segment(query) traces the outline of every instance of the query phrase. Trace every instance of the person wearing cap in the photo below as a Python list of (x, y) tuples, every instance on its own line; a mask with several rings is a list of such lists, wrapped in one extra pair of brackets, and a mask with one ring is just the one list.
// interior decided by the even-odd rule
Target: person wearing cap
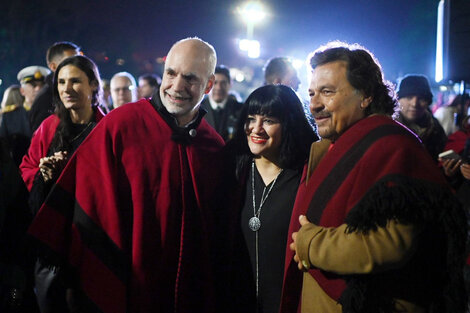
[(407, 74), (400, 80), (397, 91), (397, 96), (399, 104), (398, 110), (394, 115), (394, 119), (398, 121), (413, 131), (421, 140), (427, 150), (432, 155), (433, 159), (437, 161), (439, 153), (443, 151), (447, 138), (445, 132), (437, 119), (433, 117), (429, 107), (432, 102), (433, 95), (427, 77), (419, 74)]
[(40, 89), (44, 86), (45, 78), (50, 72), (47, 68), (40, 66), (28, 66), (20, 71), (17, 76), (17, 78), (21, 85), (20, 89), (21, 93), (25, 98), (23, 105), (26, 110), (29, 111)]
[(5, 90), (1, 104), (0, 119), (0, 138), (3, 138), (10, 155), (18, 167), (21, 162), (21, 159), (27, 151), (31, 140), (31, 132), (28, 113), (23, 106), (24, 98), (21, 93), (19, 85), (12, 85)]

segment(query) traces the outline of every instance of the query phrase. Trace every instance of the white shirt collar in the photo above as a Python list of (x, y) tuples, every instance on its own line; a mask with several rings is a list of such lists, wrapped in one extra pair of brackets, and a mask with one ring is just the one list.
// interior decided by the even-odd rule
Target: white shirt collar
[(211, 96), (209, 96), (209, 101), (212, 108), (214, 110), (219, 109), (217, 108), (224, 109), (228, 99), (228, 97), (223, 101), (219, 103), (218, 103), (213, 100)]

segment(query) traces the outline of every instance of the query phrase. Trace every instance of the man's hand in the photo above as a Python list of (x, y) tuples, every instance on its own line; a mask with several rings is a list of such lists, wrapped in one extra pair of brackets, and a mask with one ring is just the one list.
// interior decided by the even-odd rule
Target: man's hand
[(462, 175), (465, 179), (470, 180), (470, 164), (465, 164), (467, 163), (460, 165), (460, 170), (462, 174)]
[(40, 172), (43, 178), (44, 182), (47, 182), (58, 177), (62, 171), (66, 164), (68, 159), (66, 151), (59, 151), (61, 152), (56, 152), (53, 156), (41, 158), (40, 160), (39, 167)]
[(458, 172), (460, 165), (462, 165), (462, 161), (461, 160), (453, 159), (444, 159), (440, 158), (439, 160), (441, 163), (443, 167), (445, 175), (448, 177), (452, 177), (453, 176)]
[[(296, 250), (297, 248), (296, 239), (297, 241), (297, 236), (298, 232), (293, 232), (292, 235), (293, 242), (289, 246), (291, 250), (296, 252), (294, 256), (294, 261), (298, 263), (298, 268), (301, 270), (308, 270), (306, 263), (302, 264), (301, 260), (299, 258)], [(303, 226), (310, 223), (307, 218), (303, 215), (300, 215), (299, 218), (300, 225)]]

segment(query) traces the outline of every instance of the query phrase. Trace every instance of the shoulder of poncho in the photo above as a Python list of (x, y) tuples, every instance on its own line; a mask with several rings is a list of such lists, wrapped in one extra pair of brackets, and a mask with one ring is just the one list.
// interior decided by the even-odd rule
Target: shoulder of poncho
[(49, 116), (44, 120), (36, 131), (35, 133), (47, 134), (51, 133), (55, 133), (55, 131), (60, 121), (58, 117), (54, 114), (53, 114)]
[(146, 99), (142, 99), (136, 102), (128, 103), (120, 107), (113, 110), (103, 117), (99, 124), (103, 124), (102, 128), (103, 127), (107, 128), (118, 127), (122, 127), (130, 122), (132, 124), (141, 119), (146, 119), (150, 116), (153, 116), (155, 109)]

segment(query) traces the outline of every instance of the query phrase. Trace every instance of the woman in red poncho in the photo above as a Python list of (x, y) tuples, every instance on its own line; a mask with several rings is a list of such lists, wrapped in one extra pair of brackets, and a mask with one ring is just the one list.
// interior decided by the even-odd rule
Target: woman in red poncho
[(58, 67), (54, 76), (53, 96), (56, 108), (55, 113), (45, 120), (34, 134), (32, 140), (31, 145), (20, 166), (22, 177), (31, 193), (30, 201), (33, 206), (34, 213), (39, 209), (52, 184), (57, 180), (68, 159), (91, 131), (99, 120), (103, 117), (103, 113), (97, 108), (102, 91), (98, 69), (92, 60), (84, 56), (73, 56), (63, 61)]
[[(102, 91), (98, 69), (94, 62), (85, 56), (78, 55), (65, 59), (58, 67), (54, 75), (53, 96), (56, 109), (54, 114), (44, 120), (33, 136), (31, 145), (20, 166), (21, 174), (30, 192), (29, 204), (33, 214), (37, 212), (46, 198), (52, 186), (60, 175), (69, 158), (104, 115), (98, 108), (98, 105)], [(65, 305), (65, 287), (59, 285), (60, 269), (51, 270), (37, 261), (35, 271), (36, 294), (41, 311), (54, 312), (66, 312)]]

